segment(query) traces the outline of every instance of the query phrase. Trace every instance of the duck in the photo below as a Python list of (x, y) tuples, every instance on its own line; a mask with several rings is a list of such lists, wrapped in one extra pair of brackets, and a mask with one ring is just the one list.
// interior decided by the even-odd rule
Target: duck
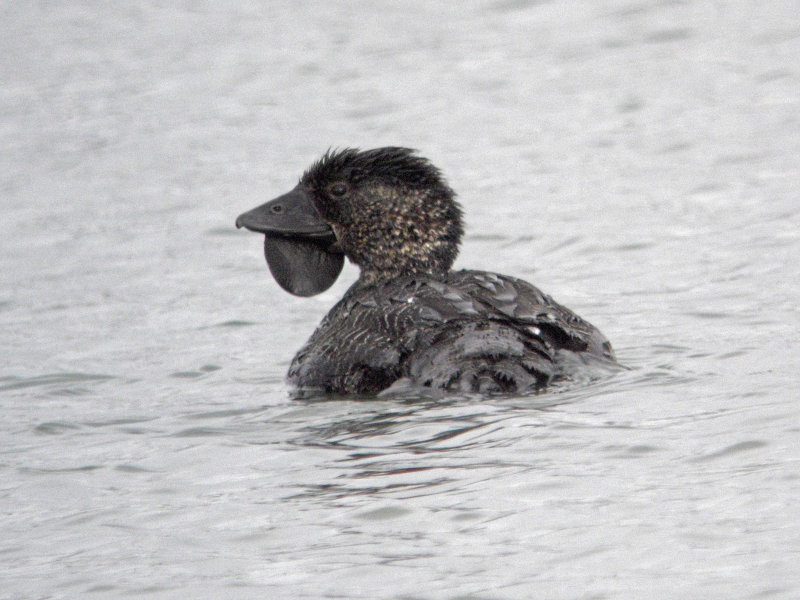
[(296, 389), (339, 395), (381, 395), (396, 389), (431, 390), (439, 393), (516, 394), (537, 393), (574, 374), (575, 366), (593, 361), (616, 365), (614, 350), (604, 335), (595, 327), (523, 279), (485, 271), (452, 269), (464, 232), (462, 208), (440, 170), (412, 149), (392, 146), (366, 150), (351, 148), (329, 150), (303, 173), (295, 189), (238, 216), (235, 226), (264, 235), (264, 253), (271, 273), (280, 286), (293, 295), (308, 297), (324, 292), (339, 277), (345, 257), (359, 268), (359, 276), (292, 359), (287, 379)]

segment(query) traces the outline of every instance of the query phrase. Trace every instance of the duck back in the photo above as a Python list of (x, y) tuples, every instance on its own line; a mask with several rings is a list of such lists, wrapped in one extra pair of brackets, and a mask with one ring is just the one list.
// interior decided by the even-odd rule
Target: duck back
[(299, 387), (337, 393), (376, 393), (402, 379), (420, 387), (454, 391), (489, 393), (523, 393), (541, 389), (562, 375), (559, 358), (563, 352), (580, 353), (603, 359), (614, 360), (612, 346), (598, 330), (527, 282), (511, 277), (480, 271), (450, 271), (441, 277), (426, 275), (403, 276), (379, 283), (356, 282), (333, 308), (294, 359), (289, 372), (289, 380)]

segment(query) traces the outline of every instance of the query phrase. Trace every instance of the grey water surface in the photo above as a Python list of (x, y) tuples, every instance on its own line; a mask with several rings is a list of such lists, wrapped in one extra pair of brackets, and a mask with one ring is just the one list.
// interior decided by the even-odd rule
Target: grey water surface
[[(0, 599), (118, 598), (613, 599), (794, 599), (800, 597), (800, 37), (799, 2), (469, 0), (462, 2), (268, 2), (5, 2), (0, 7), (0, 434)], [(290, 189), (305, 168), (329, 147), (411, 145), (444, 170), (465, 208), (468, 232), (456, 266), (496, 271), (528, 279), (598, 326), (612, 341), (627, 371), (528, 398), (294, 399), (283, 378), (293, 354), (358, 274), (349, 264), (334, 287), (313, 299), (290, 297), (266, 271), (259, 237), (232, 227), (237, 214)]]

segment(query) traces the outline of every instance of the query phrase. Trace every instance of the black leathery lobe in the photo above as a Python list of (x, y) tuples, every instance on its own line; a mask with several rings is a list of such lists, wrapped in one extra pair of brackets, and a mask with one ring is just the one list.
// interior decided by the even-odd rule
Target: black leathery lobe
[(338, 277), (344, 265), (344, 256), (340, 253), (329, 253), (320, 242), (313, 240), (295, 240), (283, 236), (265, 235), (264, 244), (264, 254), (271, 273), (278, 284), (285, 290), (297, 296), (306, 297), (317, 295), (330, 287)]

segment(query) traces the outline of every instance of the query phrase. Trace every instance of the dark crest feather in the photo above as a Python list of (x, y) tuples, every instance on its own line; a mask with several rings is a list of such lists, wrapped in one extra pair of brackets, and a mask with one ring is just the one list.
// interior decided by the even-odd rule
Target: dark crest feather
[(301, 181), (316, 187), (321, 187), (337, 178), (344, 178), (354, 182), (367, 177), (385, 181), (394, 184), (400, 183), (406, 186), (417, 187), (432, 187), (446, 184), (440, 170), (424, 158), (416, 155), (414, 149), (402, 147), (384, 147), (360, 152), (359, 148), (329, 149), (322, 158), (305, 171)]

